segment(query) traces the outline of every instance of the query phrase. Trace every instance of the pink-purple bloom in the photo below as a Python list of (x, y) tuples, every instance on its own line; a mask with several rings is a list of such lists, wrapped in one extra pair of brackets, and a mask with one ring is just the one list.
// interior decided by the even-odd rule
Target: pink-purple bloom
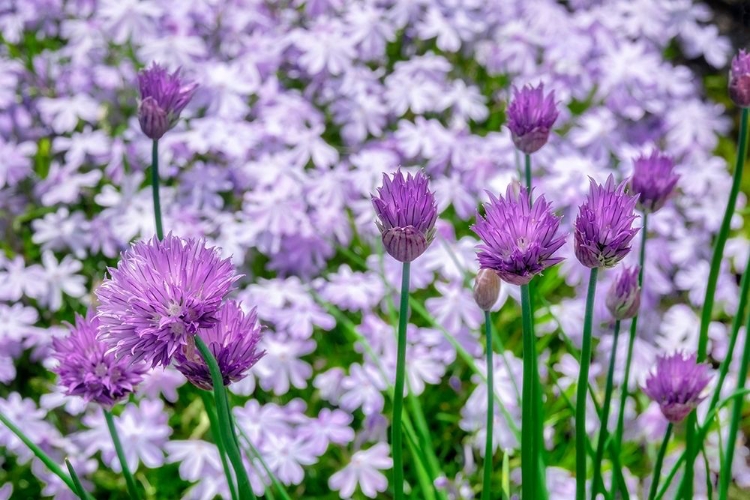
[(75, 325), (70, 325), (70, 335), (53, 339), (53, 355), (60, 363), (54, 370), (59, 375), (59, 383), (65, 390), (67, 395), (80, 396), (87, 402), (93, 401), (104, 407), (109, 408), (130, 394), (141, 381), (146, 370), (146, 366), (139, 363), (132, 364), (126, 360), (117, 360), (114, 354), (107, 352), (107, 346), (96, 339), (99, 320), (90, 310), (85, 317), (76, 314)]
[(640, 269), (637, 265), (633, 267), (623, 267), (621, 271), (612, 284), (606, 296), (606, 305), (610, 313), (615, 319), (620, 320), (628, 319), (634, 317), (638, 312), (640, 305), (640, 298), (641, 292), (638, 280)]
[(496, 197), (489, 192), (490, 202), (485, 205), (485, 218), (477, 213), (477, 222), (471, 228), (483, 241), (479, 246), (478, 258), (481, 268), (493, 269), (503, 281), (518, 285), (527, 284), (533, 277), (549, 267), (563, 261), (561, 257), (552, 256), (564, 243), (566, 237), (556, 235), (561, 220), (553, 214), (550, 205), (542, 195), (530, 205), (530, 193), (524, 188), (520, 188), (520, 192), (516, 194), (512, 185), (508, 185), (506, 196)]
[(518, 149), (524, 153), (531, 154), (537, 151), (547, 143), (550, 131), (559, 114), (555, 101), (554, 90), (545, 96), (543, 84), (541, 83), (536, 87), (526, 85), (520, 90), (513, 86), (513, 97), (507, 109), (508, 126), (511, 132), (513, 142)]
[(658, 403), (665, 418), (673, 423), (678, 423), (689, 415), (705, 397), (703, 393), (711, 378), (710, 367), (704, 363), (697, 363), (695, 354), (688, 355), (681, 352), (676, 352), (668, 356), (660, 356), (657, 360), (656, 370), (647, 378), (643, 391), (654, 401)]
[(429, 189), (427, 177), (420, 171), (413, 176), (409, 173), (406, 178), (399, 169), (390, 179), (387, 174), (383, 174), (383, 186), (377, 189), (378, 194), (371, 197), (377, 216), (376, 224), (381, 233), (383, 243), (386, 250), (392, 257), (401, 262), (411, 262), (424, 253), (434, 238), (437, 215), (437, 207), (434, 195)]
[(181, 113), (193, 97), (198, 84), (193, 82), (186, 82), (181, 78), (179, 69), (171, 73), (157, 63), (153, 63), (150, 67), (139, 72), (138, 81), (141, 99), (139, 104), (138, 115), (140, 125), (143, 132), (151, 139), (158, 140), (170, 129), (175, 126)]
[[(216, 316), (218, 321), (208, 328), (201, 329), (197, 332), (210, 349), (219, 366), (225, 386), (243, 379), (252, 366), (264, 356), (265, 352), (258, 349), (258, 344), (261, 339), (261, 327), (257, 319), (256, 309), (252, 309), (249, 313), (245, 314), (238, 303), (234, 301), (228, 301), (222, 305)], [(212, 379), (208, 368), (202, 357), (196, 353), (183, 352), (178, 349), (175, 353), (176, 368), (192, 383), (203, 390), (213, 390)]]
[(737, 105), (744, 108), (750, 107), (750, 55), (743, 48), (732, 60), (729, 81), (728, 93), (732, 101)]
[(631, 227), (637, 217), (634, 212), (638, 197), (625, 192), (627, 180), (616, 185), (613, 177), (610, 173), (605, 184), (601, 185), (590, 179), (590, 192), (586, 200), (579, 208), (579, 213), (575, 223), (575, 255), (582, 264), (589, 268), (612, 267), (622, 260), (631, 250), (630, 243), (640, 229)]
[(634, 160), (634, 170), (631, 183), (632, 191), (639, 196), (638, 207), (646, 213), (655, 212), (662, 208), (672, 193), (679, 179), (679, 175), (674, 172), (674, 161), (670, 156), (662, 154), (655, 149), (649, 156), (642, 155)]
[(153, 366), (169, 364), (177, 350), (182, 348), (190, 352), (194, 349), (193, 338), (200, 328), (209, 328), (217, 322), (219, 309), (224, 298), (238, 277), (229, 259), (222, 259), (218, 248), (207, 248), (204, 240), (178, 238), (170, 233), (161, 242), (157, 238), (136, 243), (123, 253), (117, 267), (108, 269), (109, 275), (95, 292), (99, 300), (98, 316), (100, 320), (98, 338), (109, 346), (118, 359), (129, 357), (133, 362), (144, 360)]

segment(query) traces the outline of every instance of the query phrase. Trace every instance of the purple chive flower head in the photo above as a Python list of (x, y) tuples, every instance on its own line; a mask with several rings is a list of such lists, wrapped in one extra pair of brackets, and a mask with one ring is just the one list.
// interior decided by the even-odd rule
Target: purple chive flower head
[(217, 322), (219, 309), (223, 299), (238, 278), (229, 259), (222, 259), (217, 248), (207, 248), (202, 240), (178, 238), (170, 233), (161, 241), (155, 238), (147, 242), (139, 242), (123, 253), (117, 267), (108, 269), (109, 277), (105, 279), (96, 292), (99, 301), (98, 314), (100, 321), (98, 338), (109, 346), (118, 359), (128, 357), (134, 362), (145, 360), (153, 366), (167, 366), (178, 349), (194, 350), (194, 336), (200, 328), (209, 328)]
[(744, 50), (740, 50), (738, 54), (732, 60), (730, 72), (728, 92), (731, 99), (735, 104), (743, 108), (750, 107), (750, 55)]
[(76, 314), (75, 325), (70, 325), (70, 334), (66, 337), (52, 339), (53, 355), (60, 363), (54, 370), (59, 375), (59, 384), (64, 387), (68, 395), (82, 396), (87, 402), (93, 401), (104, 407), (109, 408), (132, 392), (142, 379), (147, 367), (142, 364), (132, 364), (125, 360), (119, 360), (111, 353), (107, 353), (107, 346), (96, 339), (99, 320), (90, 310), (85, 318)]
[(611, 286), (606, 297), (606, 306), (613, 317), (618, 320), (622, 320), (633, 318), (638, 312), (640, 305), (640, 296), (641, 292), (638, 280), (640, 269), (637, 265), (633, 267), (624, 267)]
[(138, 117), (141, 128), (145, 135), (154, 140), (158, 140), (170, 129), (175, 126), (181, 113), (190, 101), (197, 87), (197, 83), (183, 81), (179, 74), (179, 69), (170, 74), (165, 68), (156, 63), (152, 63), (150, 67), (138, 73), (138, 81), (141, 99), (139, 104)]
[(507, 109), (508, 124), (515, 146), (524, 153), (531, 154), (537, 151), (547, 143), (550, 131), (559, 114), (556, 105), (554, 97), (554, 90), (545, 96), (541, 82), (537, 87), (525, 86), (520, 90), (513, 86), (513, 98)]
[(579, 208), (579, 213), (575, 223), (575, 255), (582, 264), (590, 268), (613, 267), (628, 254), (631, 248), (630, 244), (639, 229), (631, 226), (636, 217), (634, 211), (638, 197), (625, 193), (626, 180), (616, 186), (611, 174), (603, 186), (590, 179), (590, 192), (587, 199)]
[(711, 379), (710, 369), (707, 364), (697, 363), (695, 354), (689, 355), (677, 352), (667, 356), (660, 356), (657, 360), (656, 369), (647, 379), (643, 390), (652, 400), (659, 404), (661, 410), (666, 419), (673, 423), (677, 423), (683, 420), (706, 397), (701, 395)]
[(556, 235), (561, 220), (552, 213), (550, 204), (541, 195), (530, 207), (530, 196), (525, 188), (520, 188), (520, 193), (516, 195), (512, 185), (507, 188), (505, 199), (501, 196), (496, 197), (489, 193), (490, 202), (485, 205), (485, 218), (477, 213), (477, 223), (471, 228), (483, 241), (479, 246), (478, 258), (481, 268), (493, 269), (503, 281), (518, 285), (527, 284), (533, 277), (549, 267), (564, 260), (553, 255), (564, 243), (565, 237)]
[(428, 188), (428, 178), (420, 172), (413, 176), (409, 173), (405, 179), (402, 173), (399, 169), (390, 179), (387, 174), (383, 174), (383, 186), (377, 189), (378, 193), (371, 198), (377, 215), (376, 224), (381, 233), (383, 243), (386, 250), (392, 257), (401, 262), (411, 262), (424, 253), (434, 238), (437, 215), (437, 208), (434, 195)]
[(655, 212), (662, 208), (672, 193), (679, 177), (674, 171), (674, 163), (671, 157), (654, 150), (649, 156), (642, 155), (634, 160), (634, 171), (631, 183), (632, 191), (639, 196), (638, 207), (643, 211), (647, 213)]
[[(255, 308), (246, 315), (236, 301), (227, 301), (219, 310), (217, 316), (217, 322), (209, 328), (199, 330), (198, 335), (204, 340), (216, 359), (223, 377), (224, 385), (229, 385), (244, 378), (248, 370), (264, 356), (265, 351), (258, 350), (257, 346), (261, 338), (261, 327), (258, 322)], [(189, 356), (179, 350), (175, 353), (176, 367), (191, 383), (204, 390), (213, 390), (212, 379), (208, 368), (203, 359), (198, 355)]]

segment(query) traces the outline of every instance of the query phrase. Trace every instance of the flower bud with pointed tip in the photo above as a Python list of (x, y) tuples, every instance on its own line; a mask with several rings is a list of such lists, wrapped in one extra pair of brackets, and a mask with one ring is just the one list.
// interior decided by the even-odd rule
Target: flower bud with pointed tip
[(479, 308), (485, 311), (490, 311), (492, 307), (497, 301), (499, 296), (501, 285), (501, 280), (494, 270), (487, 268), (481, 268), (476, 277), (473, 289), (473, 297)]
[(158, 106), (156, 102), (152, 97), (148, 97), (139, 103), (138, 117), (141, 128), (146, 136), (154, 140), (160, 139), (169, 129), (169, 124), (166, 112)]
[(522, 152), (526, 154), (531, 154), (537, 151), (547, 143), (551, 129), (559, 114), (555, 103), (554, 90), (545, 96), (543, 84), (540, 83), (537, 87), (525, 86), (520, 90), (513, 88), (513, 99), (507, 109), (508, 123), (514, 145)]
[(633, 318), (638, 312), (640, 304), (640, 298), (641, 292), (638, 284), (639, 266), (632, 267), (624, 267), (611, 286), (606, 297), (606, 306), (613, 317), (618, 320), (623, 320)]
[(198, 86), (197, 83), (184, 81), (181, 77), (179, 69), (171, 73), (158, 64), (154, 64), (138, 73), (138, 82), (141, 99), (139, 105), (138, 116), (142, 131), (150, 138), (154, 140), (160, 139), (167, 131), (175, 126), (182, 112), (192, 98)]
[(744, 50), (740, 50), (738, 54), (733, 59), (731, 65), (728, 92), (730, 99), (737, 105), (743, 108), (750, 108), (750, 55)]

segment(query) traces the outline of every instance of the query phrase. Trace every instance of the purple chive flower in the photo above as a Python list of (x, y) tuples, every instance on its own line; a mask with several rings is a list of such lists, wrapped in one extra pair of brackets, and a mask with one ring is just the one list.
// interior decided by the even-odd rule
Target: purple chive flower
[(674, 163), (671, 157), (654, 150), (650, 156), (642, 155), (634, 160), (634, 171), (631, 183), (632, 191), (639, 196), (638, 207), (643, 211), (647, 213), (655, 212), (662, 208), (672, 193), (680, 176), (674, 173)]
[(181, 113), (192, 98), (198, 85), (197, 83), (183, 81), (179, 74), (179, 69), (170, 74), (165, 68), (156, 63), (152, 63), (150, 67), (139, 72), (138, 81), (141, 98), (139, 105), (138, 116), (141, 128), (145, 135), (154, 140), (158, 140), (170, 129), (175, 126)]
[(737, 105), (743, 108), (750, 107), (750, 55), (744, 50), (740, 50), (738, 54), (733, 59), (731, 65), (728, 90), (730, 99)]
[(428, 190), (428, 178), (420, 172), (413, 176), (410, 174), (405, 178), (399, 169), (391, 180), (387, 174), (383, 174), (383, 186), (379, 188), (377, 196), (373, 195), (372, 200), (377, 216), (376, 224), (381, 233), (385, 249), (392, 257), (401, 262), (411, 262), (424, 253), (434, 238), (437, 215), (437, 208), (434, 194)]
[(132, 392), (142, 380), (147, 368), (142, 364), (132, 364), (127, 361), (116, 359), (113, 353), (107, 353), (107, 346), (96, 339), (99, 320), (90, 310), (85, 318), (76, 314), (75, 325), (71, 325), (70, 334), (66, 337), (53, 339), (53, 355), (60, 363), (54, 370), (59, 375), (59, 384), (64, 387), (68, 395), (82, 396), (87, 402), (93, 401), (104, 407), (109, 408)]
[[(217, 316), (217, 323), (208, 328), (199, 330), (198, 334), (206, 343), (216, 359), (223, 377), (224, 385), (229, 385), (244, 378), (248, 370), (264, 356), (265, 351), (258, 350), (257, 346), (261, 338), (261, 327), (258, 322), (255, 308), (246, 315), (236, 301), (227, 301), (219, 310)], [(203, 390), (212, 390), (213, 386), (211, 377), (208, 367), (200, 356), (194, 355), (189, 358), (186, 354), (178, 350), (175, 354), (176, 368), (192, 383)]]
[(486, 214), (484, 218), (477, 213), (477, 223), (471, 228), (483, 241), (479, 246), (478, 258), (481, 268), (493, 269), (503, 281), (518, 285), (527, 284), (533, 277), (549, 267), (562, 261), (564, 259), (551, 256), (564, 244), (565, 236), (555, 236), (561, 220), (551, 212), (551, 206), (542, 195), (530, 205), (530, 196), (525, 188), (520, 188), (520, 194), (515, 194), (512, 185), (507, 188), (505, 199), (501, 195), (497, 198), (490, 193), (490, 203), (484, 205)]
[(508, 124), (515, 146), (524, 153), (531, 154), (537, 151), (547, 143), (550, 131), (559, 114), (556, 105), (554, 97), (554, 90), (545, 96), (541, 82), (537, 87), (525, 86), (519, 91), (514, 85), (513, 90), (513, 98), (507, 109)]
[(99, 302), (98, 315), (100, 322), (98, 338), (107, 344), (118, 359), (128, 357), (134, 362), (145, 360), (153, 366), (167, 366), (178, 349), (182, 348), (191, 353), (194, 349), (194, 336), (200, 328), (209, 328), (218, 321), (218, 312), (223, 299), (238, 278), (229, 259), (221, 259), (219, 249), (206, 247), (204, 241), (193, 239), (184, 240), (169, 233), (162, 242), (155, 238), (147, 242), (139, 242), (123, 253), (117, 267), (108, 269), (109, 275), (96, 291)]
[(673, 423), (677, 423), (683, 420), (706, 397), (701, 395), (711, 379), (710, 369), (707, 364), (697, 363), (695, 354), (689, 355), (677, 352), (667, 356), (660, 356), (657, 360), (656, 369), (647, 379), (643, 390), (652, 400), (659, 404), (661, 410), (666, 419)]
[(640, 270), (639, 266), (632, 267), (624, 267), (611, 286), (606, 297), (606, 306), (613, 317), (618, 320), (624, 320), (634, 317), (638, 312), (640, 305), (640, 287), (638, 284), (638, 278)]
[(590, 268), (613, 267), (628, 254), (631, 248), (630, 243), (640, 229), (631, 227), (637, 217), (634, 212), (638, 197), (625, 193), (626, 180), (616, 186), (611, 173), (605, 184), (600, 185), (590, 178), (590, 192), (586, 201), (579, 208), (579, 213), (575, 223), (575, 255), (582, 264)]

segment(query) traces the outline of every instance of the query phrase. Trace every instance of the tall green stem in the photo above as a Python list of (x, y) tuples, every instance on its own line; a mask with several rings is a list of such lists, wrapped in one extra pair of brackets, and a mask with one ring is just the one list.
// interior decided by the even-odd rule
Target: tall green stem
[(525, 176), (526, 188), (529, 193), (529, 200), (531, 201), (532, 180), (531, 163), (531, 155), (525, 153)]
[(538, 406), (539, 397), (536, 367), (536, 341), (533, 327), (529, 284), (521, 285), (522, 325), (523, 350), (522, 425), (521, 447), (522, 471), (522, 498), (536, 499), (543, 495), (544, 489), (544, 479), (541, 475), (541, 449), (542, 443), (539, 434), (541, 415)]
[(403, 262), (398, 331), (396, 376), (394, 390), (392, 435), (393, 472), (395, 496), (396, 500), (404, 499), (403, 485), (404, 481), (402, 446), (402, 428), (403, 396), (405, 380), (406, 342), (406, 333), (408, 317), (409, 293), (410, 262)]
[(673, 425), (671, 422), (668, 426), (660, 448), (658, 454), (653, 473), (653, 477), (648, 498), (648, 500), (654, 500), (658, 490), (658, 486), (661, 475), (661, 470), (668, 445), (673, 429)]
[(156, 230), (156, 234), (159, 240), (163, 240), (162, 216), (161, 212), (159, 186), (158, 153), (158, 140), (153, 140), (152, 145), (152, 154), (151, 177), (152, 191), (154, 211)]
[[(741, 182), (746, 153), (748, 122), (748, 108), (743, 108), (741, 114), (738, 149), (732, 185), (721, 225), (714, 246), (701, 317), (701, 323), (698, 341), (697, 358), (698, 363), (704, 361), (707, 353), (708, 331), (713, 311), (713, 307), (720, 268), (726, 242), (729, 235), (731, 220), (734, 213)], [(697, 415), (693, 411), (687, 418), (686, 439), (687, 443), (686, 448), (687, 453), (686, 457), (683, 494), (683, 498), (689, 500), (693, 499), (693, 489), (694, 463), (697, 453), (696, 433)], [(731, 353), (726, 354), (731, 357)]]
[(486, 429), (484, 464), (483, 484), (481, 500), (491, 500), (491, 485), (493, 446), (494, 401), (493, 353), (492, 345), (491, 324), (491, 316), (489, 311), (485, 311), (486, 362), (487, 378), (487, 406)]
[(226, 447), (224, 446), (218, 421), (217, 413), (211, 400), (210, 391), (199, 390), (204, 406), (204, 408), (208, 417), (222, 464), (229, 488), (232, 500), (238, 500), (235, 484), (232, 473), (227, 460), (227, 456)]
[[(210, 350), (203, 340), (196, 334), (195, 339), (196, 345), (209, 369), (211, 375), (220, 432), (222, 440), (238, 481), (238, 491), (240, 499), (255, 499), (245, 467), (238, 447), (236, 438), (231, 429), (229, 410), (223, 379), (219, 366)], [(231, 482), (231, 476), (226, 479)]]
[[(613, 390), (613, 380), (619, 334), (621, 325), (620, 320), (616, 320), (614, 328), (614, 333), (613, 344), (610, 356), (605, 391), (605, 396), (600, 416), (600, 429), (596, 451), (595, 459), (593, 464), (594, 470), (594, 479), (592, 483), (592, 492), (591, 499), (595, 500), (601, 477), (601, 463), (603, 459), (606, 440), (608, 435), (607, 428), (611, 404), (611, 398)], [(613, 474), (613, 482), (615, 476)]]
[(75, 487), (75, 491), (80, 500), (87, 500), (88, 497), (75, 470), (72, 465), (70, 461), (66, 458), (65, 463), (70, 475), (72, 481)]
[(579, 377), (577, 386), (575, 434), (576, 442), (576, 500), (584, 500), (586, 495), (586, 477), (587, 473), (586, 454), (586, 398), (588, 386), (589, 370), (592, 347), (591, 335), (593, 319), (593, 314), (598, 268), (591, 268), (585, 313)]
[(131, 500), (138, 500), (139, 496), (136, 484), (127, 464), (126, 460), (115, 424), (111, 412), (107, 410), (103, 410), (106, 422), (121, 466), (122, 472), (125, 478)]

